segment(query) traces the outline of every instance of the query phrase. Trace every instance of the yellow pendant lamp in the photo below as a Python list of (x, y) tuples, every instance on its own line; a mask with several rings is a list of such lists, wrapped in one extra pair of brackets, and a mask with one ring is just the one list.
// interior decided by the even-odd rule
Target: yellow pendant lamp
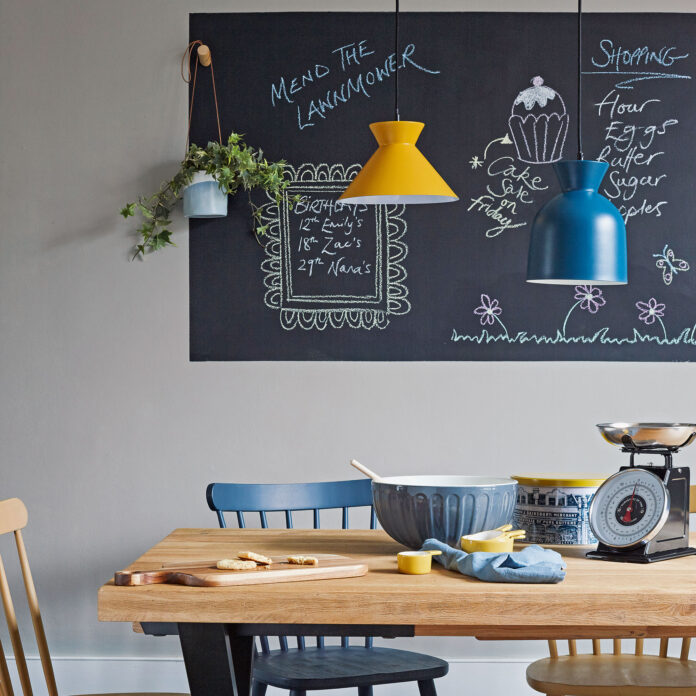
[[(459, 200), (457, 196), (418, 149), (416, 143), (425, 123), (399, 120), (398, 97), (398, 57), (395, 72), (395, 120), (372, 123), (370, 128), (378, 143), (379, 147), (338, 200), (348, 203), (365, 204), (417, 204), (449, 202)], [(399, 52), (399, 0), (396, 0), (395, 25), (395, 59)]]

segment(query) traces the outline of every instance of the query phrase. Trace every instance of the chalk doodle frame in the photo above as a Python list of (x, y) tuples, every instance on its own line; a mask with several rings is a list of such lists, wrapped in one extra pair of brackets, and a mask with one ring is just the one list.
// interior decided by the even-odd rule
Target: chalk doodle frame
[(284, 191), (280, 205), (272, 198), (262, 209), (262, 221), (267, 227), (267, 238), (264, 249), (266, 257), (261, 264), (266, 290), (264, 302), (267, 307), (279, 311), (281, 327), (289, 331), (297, 328), (322, 331), (328, 328), (383, 329), (388, 326), (392, 317), (407, 314), (411, 309), (406, 284), (407, 272), (403, 264), (409, 249), (403, 240), (408, 226), (403, 216), (405, 205), (375, 205), (376, 246), (375, 267), (375, 295), (298, 295), (293, 292), (290, 218), (291, 200), (297, 194), (323, 192), (338, 197), (360, 170), (360, 165), (316, 164), (305, 163), (296, 168), (290, 165), (285, 166), (292, 184)]

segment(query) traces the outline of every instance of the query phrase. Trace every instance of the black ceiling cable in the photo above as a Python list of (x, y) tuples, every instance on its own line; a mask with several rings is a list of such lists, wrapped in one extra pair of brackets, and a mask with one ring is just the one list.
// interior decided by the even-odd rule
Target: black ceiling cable
[(399, 73), (398, 75), (399, 66), (399, 0), (396, 0), (395, 5), (395, 45), (394, 49), (395, 65), (395, 120), (399, 121), (400, 119), (398, 103), (399, 89)]
[(578, 160), (583, 160), (582, 135), (582, 0), (578, 0), (577, 23), (577, 57), (578, 61), (577, 70), (577, 132)]

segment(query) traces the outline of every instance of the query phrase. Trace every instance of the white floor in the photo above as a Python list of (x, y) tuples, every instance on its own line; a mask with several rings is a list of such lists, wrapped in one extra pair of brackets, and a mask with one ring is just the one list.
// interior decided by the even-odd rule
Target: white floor
[[(187, 685), (184, 666), (181, 659), (162, 658), (156, 659), (53, 658), (53, 662), (60, 695), (67, 696), (73, 694), (140, 691), (162, 691), (187, 692)], [(437, 682), (439, 696), (499, 696), (503, 694), (525, 695), (535, 693), (527, 686), (524, 675), (527, 661), (467, 660), (458, 659), (450, 662), (450, 673)], [(418, 696), (416, 684), (382, 686), (375, 689), (376, 696)], [(39, 658), (28, 658), (30, 673), (35, 696), (46, 696)], [(10, 667), (15, 685), (15, 693), (21, 693), (12, 661)], [(288, 693), (269, 688), (268, 696), (280, 696)], [(346, 692), (336, 691), (337, 696)]]

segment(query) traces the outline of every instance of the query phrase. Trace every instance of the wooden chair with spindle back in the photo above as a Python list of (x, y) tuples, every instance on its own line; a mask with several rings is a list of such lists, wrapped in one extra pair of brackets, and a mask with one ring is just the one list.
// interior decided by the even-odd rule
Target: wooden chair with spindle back
[[(592, 654), (578, 654), (576, 640), (568, 640), (568, 655), (559, 655), (557, 641), (549, 640), (550, 657), (532, 663), (527, 670), (527, 681), (532, 688), (549, 696), (650, 696), (664, 696), (668, 694), (676, 696), (696, 696), (696, 661), (689, 661), (691, 637), (683, 637), (681, 643), (680, 658), (667, 657), (669, 638), (661, 638), (658, 655), (644, 655), (644, 638), (635, 638), (635, 648), (632, 654), (622, 653), (622, 639), (613, 639), (613, 653), (601, 654), (601, 640), (592, 638)], [(696, 486), (690, 486), (690, 513), (696, 512)]]
[[(307, 645), (304, 636), (297, 637), (297, 648), (289, 648), (286, 636), (278, 636), (280, 650), (271, 650), (268, 638), (264, 636), (259, 638), (261, 653), (255, 657), (253, 696), (264, 696), (268, 685), (289, 690), (292, 696), (303, 696), (310, 690), (358, 687), (359, 696), (371, 696), (373, 685), (417, 681), (421, 696), (436, 696), (434, 680), (448, 673), (448, 663), (438, 658), (414, 652), (374, 647), (371, 638), (364, 638), (364, 646), (351, 646), (347, 637), (342, 637), (340, 646), (326, 646), (323, 637), (316, 637), (316, 646)], [(258, 513), (261, 527), (268, 529), (268, 512), (284, 512), (286, 529), (294, 528), (293, 511), (312, 511), (314, 529), (320, 528), (320, 511), (330, 509), (342, 509), (342, 529), (349, 529), (349, 509), (357, 507), (370, 508), (370, 529), (376, 529), (376, 518), (372, 503), (371, 482), (366, 479), (348, 481), (296, 484), (253, 484), (211, 483), (207, 489), (207, 500), (210, 508), (216, 512), (221, 527), (227, 527), (224, 512), (236, 513), (238, 527), (246, 528), (245, 513)], [(342, 552), (339, 546), (334, 552)]]
[(602, 654), (599, 639), (592, 639), (592, 653), (584, 654), (578, 653), (575, 639), (568, 641), (568, 655), (559, 655), (556, 640), (549, 640), (550, 657), (532, 663), (527, 670), (527, 681), (532, 688), (548, 696), (618, 696), (696, 696), (696, 661), (688, 660), (691, 638), (682, 638), (680, 658), (667, 657), (669, 638), (660, 639), (659, 655), (644, 654), (644, 642), (642, 638), (635, 639), (635, 649), (631, 654), (623, 653), (621, 639), (613, 639), (613, 652), (608, 654)]
[[(28, 520), (28, 512), (22, 501), (15, 498), (0, 501), (0, 536), (10, 533), (14, 534), (21, 572), (46, 685), (49, 696), (57, 696), (58, 692), (35, 587), (21, 530), (26, 527)], [(3, 562), (0, 555), (0, 593), (22, 692), (26, 696), (32, 696), (32, 687), (9, 585)], [(15, 696), (3, 648), (0, 642), (0, 696)], [(182, 694), (103, 694), (100, 696), (185, 696)]]

